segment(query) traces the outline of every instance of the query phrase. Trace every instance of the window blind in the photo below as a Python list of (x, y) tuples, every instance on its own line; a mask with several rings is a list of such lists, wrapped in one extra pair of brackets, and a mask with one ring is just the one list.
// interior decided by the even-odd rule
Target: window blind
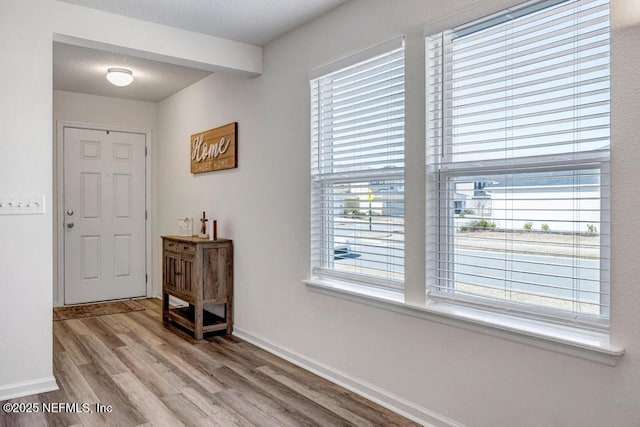
[(311, 209), (312, 267), (314, 276), (326, 276), (387, 287), (401, 287), (404, 279), (404, 50), (401, 39), (384, 45), (384, 52), (377, 46), (370, 55), (359, 53), (352, 64), (344, 65), (348, 60), (341, 61), (341, 66), (334, 71), (319, 75), (311, 80), (312, 157), (311, 161), (312, 195)]
[(431, 298), (457, 302), (599, 328), (607, 326), (609, 314), (609, 163), (610, 136), (609, 2), (600, 0), (530, 2), (492, 16), (427, 38), (429, 211), (428, 218), (428, 277)]

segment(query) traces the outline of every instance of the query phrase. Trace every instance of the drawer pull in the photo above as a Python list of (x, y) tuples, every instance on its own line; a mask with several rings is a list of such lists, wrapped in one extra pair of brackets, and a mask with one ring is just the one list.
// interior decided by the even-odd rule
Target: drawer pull
[(176, 245), (172, 243), (168, 243), (168, 247), (172, 247)]
[(180, 272), (175, 272), (176, 277), (177, 276), (182, 275), (182, 273)]
[(183, 246), (183, 250), (187, 250), (190, 249), (190, 246)]

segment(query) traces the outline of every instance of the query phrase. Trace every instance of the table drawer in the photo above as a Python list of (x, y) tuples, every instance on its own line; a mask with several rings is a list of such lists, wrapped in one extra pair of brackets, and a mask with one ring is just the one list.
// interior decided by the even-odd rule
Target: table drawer
[(175, 241), (169, 240), (164, 240), (164, 250), (180, 254), (195, 255), (196, 253), (196, 245), (194, 244)]

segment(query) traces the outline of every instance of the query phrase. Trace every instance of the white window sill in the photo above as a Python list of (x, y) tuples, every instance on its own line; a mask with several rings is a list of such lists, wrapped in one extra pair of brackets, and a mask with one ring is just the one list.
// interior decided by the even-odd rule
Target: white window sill
[(580, 329), (549, 324), (542, 322), (455, 305), (437, 302), (429, 302), (425, 305), (412, 305), (404, 302), (403, 292), (380, 289), (321, 278), (312, 278), (303, 281), (310, 290), (392, 311), (506, 339), (611, 366), (615, 366), (624, 353), (624, 349), (610, 345), (608, 334), (588, 331)]

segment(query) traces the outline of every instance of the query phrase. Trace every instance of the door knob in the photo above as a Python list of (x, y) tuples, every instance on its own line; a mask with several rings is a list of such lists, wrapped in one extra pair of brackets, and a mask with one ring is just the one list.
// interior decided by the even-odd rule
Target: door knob
[(72, 228), (74, 227), (74, 223), (67, 223), (67, 228)]
[(68, 216), (69, 215), (70, 216), (74, 214), (74, 211), (72, 209), (68, 209), (66, 212)]

